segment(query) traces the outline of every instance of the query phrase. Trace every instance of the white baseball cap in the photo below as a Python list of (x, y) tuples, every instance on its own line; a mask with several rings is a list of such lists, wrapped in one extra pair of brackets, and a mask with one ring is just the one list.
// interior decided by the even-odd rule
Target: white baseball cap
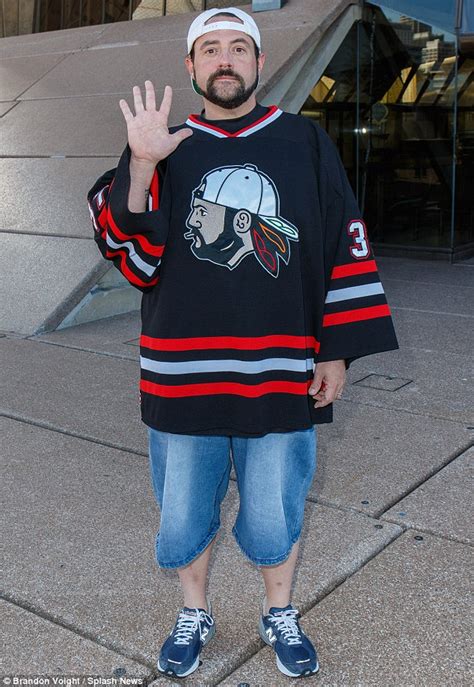
[[(190, 26), (187, 37), (187, 46), (189, 54), (196, 39), (201, 36), (209, 32), (217, 30), (226, 29), (241, 31), (253, 38), (260, 51), (261, 45), (260, 32), (254, 20), (249, 14), (238, 8), (230, 7), (225, 8), (216, 8), (207, 10), (198, 15), (194, 20)], [(221, 14), (227, 12), (234, 14), (243, 23), (223, 20), (206, 24), (205, 22), (215, 15)]]

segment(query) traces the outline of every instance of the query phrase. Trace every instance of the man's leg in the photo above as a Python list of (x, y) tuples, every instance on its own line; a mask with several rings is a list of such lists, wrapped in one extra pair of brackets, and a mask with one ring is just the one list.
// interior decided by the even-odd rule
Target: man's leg
[(287, 606), (290, 602), (292, 582), (299, 548), (299, 540), (293, 546), (289, 556), (284, 562), (273, 566), (258, 566), (261, 572), (264, 580), (266, 591), (266, 606), (264, 610), (266, 615), (272, 606), (283, 608)]
[[(184, 595), (184, 605), (193, 608), (207, 608), (206, 589), (210, 556), (219, 525), (220, 505), (227, 491), (231, 467), (229, 438), (225, 436), (206, 436), (178, 435), (149, 429), (149, 457), (153, 487), (161, 513), (160, 529), (156, 544), (157, 563), (162, 566), (176, 569)], [(210, 532), (214, 534), (204, 550), (195, 555), (197, 548)]]
[(188, 565), (177, 569), (184, 596), (184, 605), (190, 608), (203, 608), (208, 612), (206, 597), (206, 591), (209, 562), (210, 556), (215, 539), (214, 537), (204, 551)]

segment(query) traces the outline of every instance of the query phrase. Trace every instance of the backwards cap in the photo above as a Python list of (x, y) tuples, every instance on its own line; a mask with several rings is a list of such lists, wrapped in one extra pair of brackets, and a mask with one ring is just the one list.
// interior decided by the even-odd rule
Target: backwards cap
[[(230, 7), (226, 8), (216, 8), (207, 10), (198, 15), (194, 20), (190, 26), (187, 37), (187, 46), (189, 54), (196, 39), (201, 36), (209, 32), (216, 30), (227, 29), (240, 31), (250, 36), (255, 42), (260, 51), (261, 47), (261, 42), (259, 30), (254, 20), (249, 14), (238, 8)], [(218, 21), (207, 24), (205, 22), (215, 15), (221, 14), (227, 12), (234, 14), (243, 23), (230, 21)]]

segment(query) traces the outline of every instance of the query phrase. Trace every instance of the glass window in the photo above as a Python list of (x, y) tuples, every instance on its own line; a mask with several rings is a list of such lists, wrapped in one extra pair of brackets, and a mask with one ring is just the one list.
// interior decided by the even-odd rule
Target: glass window
[[(472, 178), (474, 132), (472, 111), (473, 85), (472, 58), (461, 61), (456, 75), (456, 36), (437, 26), (403, 14), (366, 4), (362, 21), (353, 26), (306, 100), (301, 113), (318, 120), (337, 144), (373, 241), (386, 246), (404, 246), (414, 249), (450, 252), (455, 245), (472, 240), (472, 212), (466, 191), (468, 180)], [(458, 84), (457, 187), (454, 183), (454, 171), (456, 83)], [(453, 224), (453, 188), (458, 206), (458, 224)]]
[(473, 197), (474, 161), (474, 58), (460, 55), (458, 70), (458, 84), (456, 154), (455, 215), (456, 220), (454, 236), (454, 242), (457, 247), (474, 241), (474, 204)]
[[(397, 13), (434, 25), (441, 27), (450, 31), (454, 31), (456, 11), (456, 0), (415, 0), (383, 0), (382, 2), (373, 4), (381, 5), (384, 9), (393, 10)], [(464, 0), (466, 3), (470, 0)]]

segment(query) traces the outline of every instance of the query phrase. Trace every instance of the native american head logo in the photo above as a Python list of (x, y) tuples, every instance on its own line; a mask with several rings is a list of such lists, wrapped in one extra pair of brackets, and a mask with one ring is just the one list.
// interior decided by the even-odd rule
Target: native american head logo
[(191, 250), (198, 259), (207, 260), (232, 270), (248, 255), (253, 254), (261, 266), (274, 277), (278, 277), (280, 260), (288, 265), (290, 257), (290, 241), (298, 241), (298, 230), (294, 225), (280, 216), (280, 204), (278, 192), (273, 181), (253, 164), (246, 164), (242, 166), (225, 166), (214, 169), (204, 175), (198, 187), (194, 189), (191, 204), (191, 211), (186, 221), (187, 232), (183, 236), (192, 240)]

